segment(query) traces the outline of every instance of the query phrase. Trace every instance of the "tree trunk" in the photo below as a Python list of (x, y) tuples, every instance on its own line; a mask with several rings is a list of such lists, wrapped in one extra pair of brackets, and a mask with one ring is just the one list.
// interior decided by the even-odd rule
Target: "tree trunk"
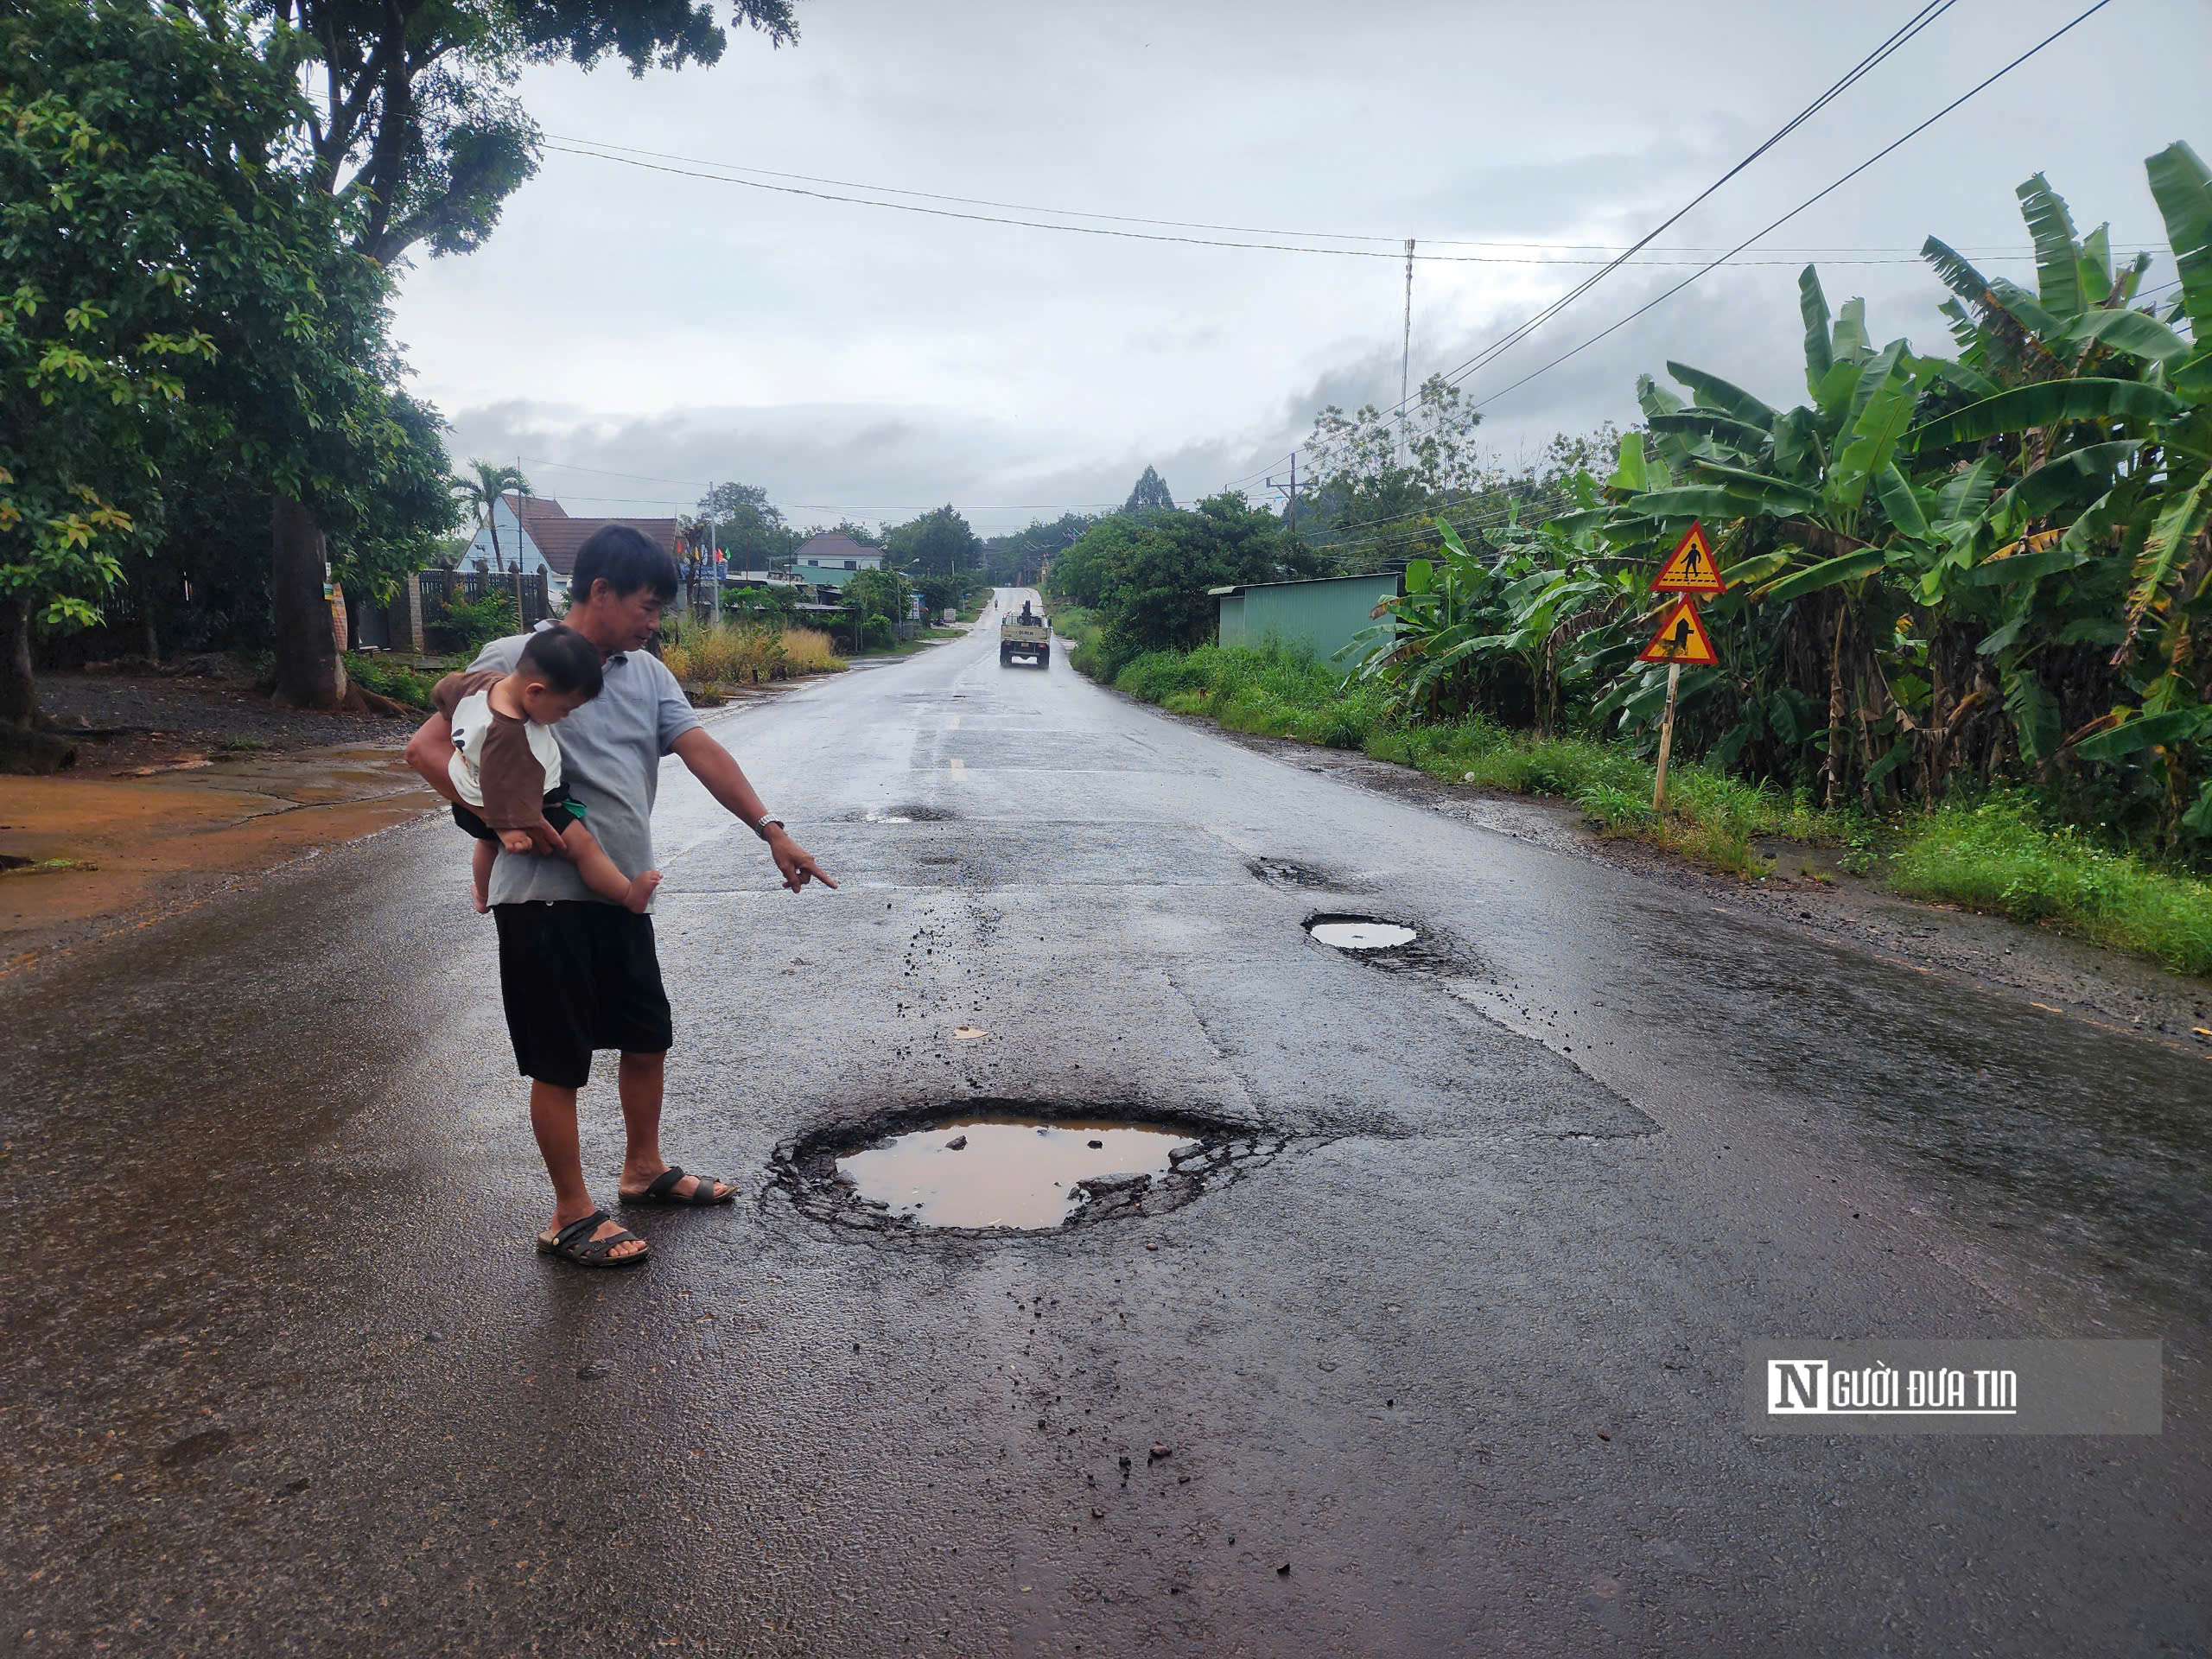
[(1833, 811), (1841, 804), (1842, 747), (1847, 740), (1844, 727), (1845, 697), (1841, 668), (1841, 652), (1848, 607), (1841, 594), (1838, 593), (1836, 620), (1829, 665), (1830, 687), (1827, 746), (1826, 807)]
[(281, 702), (300, 708), (330, 709), (340, 707), (347, 690), (346, 677), (337, 648), (324, 588), (326, 575), (325, 539), (308, 507), (293, 499), (279, 496), (272, 518), (272, 590), (276, 629), (276, 697)]
[(30, 612), (20, 598), (0, 597), (0, 722), (28, 727), (37, 721), (39, 712), (31, 657)]

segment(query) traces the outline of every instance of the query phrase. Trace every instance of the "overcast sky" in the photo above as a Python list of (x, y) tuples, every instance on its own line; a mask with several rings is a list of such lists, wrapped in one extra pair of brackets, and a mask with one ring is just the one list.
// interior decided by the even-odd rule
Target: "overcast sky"
[[(480, 252), (416, 262), (403, 278), (397, 321), (421, 391), (446, 413), (454, 458), (521, 459), (536, 487), (582, 513), (659, 515), (690, 507), (709, 480), (762, 484), (796, 523), (895, 519), (950, 499), (986, 534), (1123, 497), (1143, 465), (1156, 464), (1181, 502), (1282, 462), (1323, 403), (1397, 400), (1407, 235), (1462, 261), (1415, 265), (1412, 379), (1458, 365), (1588, 270), (1496, 260), (1578, 259), (1627, 245), (1694, 196), (1916, 11), (1910, 0), (1867, 5), (1372, 0), (1357, 5), (1184, 0), (1069, 9), (1015, 0), (916, 7), (907, 0), (798, 0), (801, 41), (781, 52), (739, 33), (718, 67), (632, 79), (620, 67), (532, 69), (521, 92), (548, 135), (754, 169), (1105, 214), (1376, 237), (1380, 259), (1120, 239), (885, 211), (551, 152)], [(2042, 168), (2087, 229), (2109, 218), (2116, 246), (2164, 246), (2141, 161), (2177, 137), (2212, 152), (2202, 72), (2212, 58), (2212, 8), (2202, 0), (2120, 0), (1742, 257), (1635, 324), (1486, 408), (1487, 447), (1509, 463), (1556, 432), (1635, 418), (1634, 377), (1676, 358), (1735, 378), (1773, 401), (1803, 399), (1795, 270), (1814, 257), (1834, 304), (1865, 294), (1873, 338), (1942, 346), (1941, 288), (1911, 255), (1931, 232), (2032, 283), (2013, 186)], [(1872, 154), (2080, 11), (2088, 0), (1964, 0), (1663, 238), (1659, 259), (1728, 247)], [(1674, 266), (1622, 270), (1465, 388), (1484, 399), (1688, 274)]]

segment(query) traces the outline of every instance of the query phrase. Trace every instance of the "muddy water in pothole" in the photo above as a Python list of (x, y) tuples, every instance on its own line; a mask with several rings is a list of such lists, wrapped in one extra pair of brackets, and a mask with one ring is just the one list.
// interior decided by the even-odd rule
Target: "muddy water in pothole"
[(1012, 1120), (969, 1120), (906, 1134), (836, 1160), (839, 1176), (854, 1185), (861, 1199), (887, 1205), (893, 1214), (935, 1227), (1051, 1229), (1066, 1221), (1085, 1201), (1078, 1185), (1085, 1180), (1166, 1173), (1175, 1151), (1199, 1144), (1189, 1136), (1128, 1122), (1052, 1122)]
[(1367, 950), (1394, 948), (1412, 943), (1417, 937), (1414, 929), (1395, 924), (1364, 919), (1316, 922), (1308, 929), (1314, 939), (1340, 950)]

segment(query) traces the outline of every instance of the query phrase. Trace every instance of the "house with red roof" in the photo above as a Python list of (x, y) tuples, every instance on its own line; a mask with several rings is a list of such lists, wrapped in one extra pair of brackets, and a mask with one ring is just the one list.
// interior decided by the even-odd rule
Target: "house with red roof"
[(480, 524), (463, 558), (464, 568), (487, 570), (521, 570), (526, 576), (543, 570), (554, 592), (565, 594), (578, 549), (592, 533), (609, 524), (621, 524), (638, 529), (681, 562), (683, 556), (678, 546), (678, 521), (673, 518), (582, 518), (570, 516), (556, 499), (505, 493), (493, 512), (498, 528), (498, 557), (495, 563), (491, 529)]

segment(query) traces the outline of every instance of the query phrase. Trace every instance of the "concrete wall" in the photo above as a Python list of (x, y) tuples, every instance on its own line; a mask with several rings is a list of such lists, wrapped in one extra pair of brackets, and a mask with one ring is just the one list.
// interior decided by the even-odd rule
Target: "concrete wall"
[(1349, 649), (1356, 635), (1376, 624), (1370, 613), (1380, 601), (1396, 595), (1398, 579), (1394, 574), (1249, 586), (1240, 594), (1220, 599), (1219, 644), (1259, 648), (1273, 639), (1287, 646), (1306, 645), (1318, 660), (1347, 669), (1356, 664), (1361, 653)]

